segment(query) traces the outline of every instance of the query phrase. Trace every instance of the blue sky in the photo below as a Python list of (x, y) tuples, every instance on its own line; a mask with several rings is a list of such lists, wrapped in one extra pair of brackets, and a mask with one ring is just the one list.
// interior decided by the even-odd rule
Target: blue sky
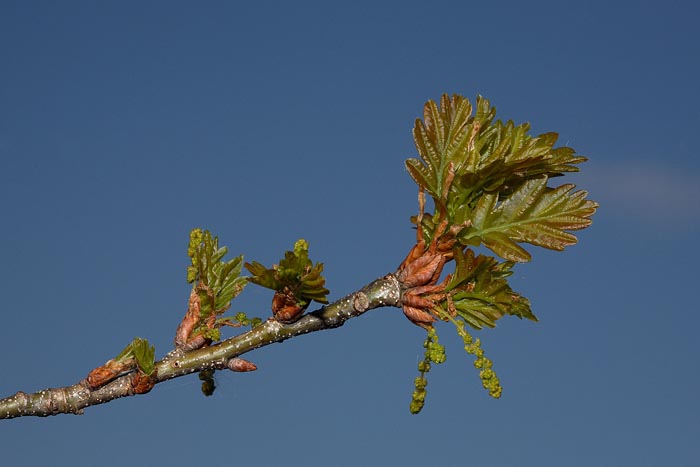
[[(198, 462), (303, 466), (400, 465), (579, 466), (688, 466), (697, 463), (700, 419), (695, 265), (700, 193), (695, 143), (700, 116), (698, 5), (694, 2), (309, 2), (4, 2), (0, 2), (0, 240), (3, 323), (0, 327), (0, 396), (75, 383), (138, 335), (150, 339), (160, 355), (168, 351), (189, 295), (185, 279), (187, 233), (192, 227), (210, 228), (235, 253), (270, 265), (301, 236), (310, 242), (312, 257), (325, 263), (330, 294), (335, 299), (396, 268), (414, 240), (408, 219), (416, 210), (415, 188), (402, 163), (415, 155), (410, 129), (424, 102), (445, 92), (488, 96), (501, 118), (532, 122), (534, 132), (559, 131), (560, 141), (591, 159), (570, 179), (602, 204), (591, 229), (580, 233), (580, 244), (562, 254), (531, 249), (535, 260), (517, 268), (512, 287), (531, 299), (540, 324), (504, 318), (495, 329), (479, 333), (505, 387), (502, 400), (489, 400), (457, 337), (442, 329), (448, 361), (430, 373), (427, 408), (417, 417), (407, 411), (424, 334), (393, 309), (376, 310), (339, 328), (261, 349), (249, 355), (260, 369), (252, 374), (220, 374), (215, 396), (203, 398), (196, 375), (159, 385), (151, 394), (90, 408), (82, 415), (0, 421), (0, 449), (6, 465), (118, 465), (135, 461), (155, 465), (193, 465)], [(233, 307), (266, 317), (270, 295), (251, 285)]]

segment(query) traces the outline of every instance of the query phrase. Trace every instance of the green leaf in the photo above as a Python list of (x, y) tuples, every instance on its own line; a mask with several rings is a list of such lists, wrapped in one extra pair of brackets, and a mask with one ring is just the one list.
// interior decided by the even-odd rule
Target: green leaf
[(577, 237), (568, 231), (583, 229), (591, 224), (590, 216), (595, 212), (598, 204), (586, 198), (587, 193), (583, 191), (572, 192), (574, 185), (566, 184), (556, 188), (547, 188), (547, 177), (539, 177), (525, 181), (501, 202), (496, 194), (486, 194), (481, 197), (474, 210), (470, 226), (462, 231), (458, 239), (465, 245), (476, 245), (482, 243), (504, 259), (520, 262), (530, 261), (530, 255), (516, 243), (526, 243), (554, 250), (561, 250), (577, 242)]
[(481, 255), (475, 256), (472, 250), (468, 248), (465, 253), (457, 247), (454, 251), (455, 265), (455, 270), (446, 286), (446, 290), (450, 295), (450, 299), (440, 302), (438, 312), (442, 316), (451, 308), (473, 328), (480, 329), (485, 326), (494, 327), (498, 319), (505, 315), (512, 315), (537, 321), (531, 310), (529, 301), (511, 289), (506, 278), (512, 274), (513, 262), (498, 263), (493, 257)]
[(413, 132), (415, 144), (423, 163), (415, 159), (409, 159), (406, 164), (410, 174), (419, 185), (424, 187), (429, 194), (435, 199), (440, 198), (447, 176), (447, 168), (451, 162), (459, 169), (464, 166), (468, 159), (469, 143), (481, 123), (476, 121), (471, 115), (472, 111), (471, 103), (466, 99), (458, 95), (449, 96), (443, 94), (440, 109), (433, 100), (427, 102), (424, 107), (424, 121), (416, 120)]
[(134, 358), (139, 369), (145, 374), (150, 375), (153, 373), (155, 360), (155, 347), (150, 345), (147, 340), (136, 336), (133, 341), (128, 345), (116, 356), (114, 360), (121, 361), (131, 358)]
[(433, 171), (432, 167), (423, 165), (419, 160), (411, 158), (411, 159), (406, 160), (406, 167), (409, 173), (416, 183), (430, 193), (437, 193), (437, 184), (436, 175)]
[(277, 278), (276, 269), (272, 268), (268, 269), (259, 262), (254, 261), (251, 263), (245, 263), (245, 267), (252, 275), (248, 280), (260, 286), (274, 290), (282, 290), (283, 285)]
[(494, 231), (486, 237), (482, 239), (485, 246), (501, 257), (511, 261), (522, 262), (527, 262), (531, 260), (531, 255), (523, 248), (505, 234), (497, 231)]
[(145, 374), (150, 375), (153, 373), (155, 360), (155, 347), (149, 345), (148, 341), (145, 339), (136, 338), (134, 342), (134, 356), (138, 366)]

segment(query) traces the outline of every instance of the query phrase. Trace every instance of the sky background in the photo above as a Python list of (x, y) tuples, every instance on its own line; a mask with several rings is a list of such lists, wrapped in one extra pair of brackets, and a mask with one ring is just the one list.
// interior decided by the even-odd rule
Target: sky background
[[(580, 174), (566, 177), (602, 204), (591, 228), (580, 233), (580, 244), (560, 254), (531, 248), (533, 262), (518, 266), (511, 285), (531, 300), (540, 324), (504, 318), (495, 329), (478, 332), (505, 388), (502, 400), (490, 400), (457, 337), (447, 325), (438, 329), (449, 359), (430, 373), (427, 404), (420, 416), (409, 415), (408, 407), (425, 334), (394, 309), (377, 309), (339, 329), (306, 336), (248, 354), (260, 370), (246, 374), (218, 374), (216, 395), (203, 398), (196, 375), (158, 385), (150, 394), (86, 409), (85, 415), (0, 421), (0, 449), (3, 465), (14, 466), (226, 465), (349, 466), (365, 465), (604, 466), (692, 466), (700, 459), (697, 275), (700, 186), (696, 149), (700, 115), (698, 2), (179, 2), (80, 2), (0, 1), (0, 292), (3, 304), (0, 331), (0, 397), (74, 383), (118, 352), (136, 335), (149, 338), (161, 356), (171, 348), (174, 331), (186, 308), (189, 287), (185, 280), (187, 233), (196, 226), (211, 229), (232, 252), (266, 264), (274, 263), (301, 236), (309, 241), (312, 258), (324, 262), (331, 298), (338, 298), (395, 269), (415, 239), (408, 218), (416, 212), (416, 189), (402, 163), (416, 154), (410, 131), (425, 102), (445, 92), (488, 96), (501, 118), (532, 122), (533, 132), (558, 131), (561, 143), (590, 158)], [(266, 318), (271, 295), (251, 285), (232, 307)]]

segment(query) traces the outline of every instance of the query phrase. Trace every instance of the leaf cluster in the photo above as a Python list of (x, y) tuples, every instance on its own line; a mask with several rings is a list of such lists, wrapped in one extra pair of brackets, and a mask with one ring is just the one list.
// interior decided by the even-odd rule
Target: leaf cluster
[[(516, 262), (528, 262), (532, 256), (520, 245), (524, 243), (559, 251), (577, 242), (576, 236), (570, 232), (588, 227), (598, 204), (588, 199), (586, 191), (574, 191), (574, 185), (548, 186), (549, 179), (580, 170), (577, 165), (586, 160), (569, 147), (555, 147), (558, 134), (550, 132), (535, 136), (529, 134), (529, 123), (517, 124), (494, 119), (496, 112), (487, 99), (478, 96), (474, 108), (468, 99), (458, 95), (443, 95), (438, 106), (433, 100), (425, 103), (423, 119), (416, 119), (413, 134), (420, 159), (413, 158), (406, 160), (406, 167), (419, 188), (419, 214), (411, 219), (418, 227), (418, 244), (426, 243), (441, 251), (447, 263), (454, 260), (455, 270), (445, 282), (443, 300), (436, 300), (434, 313), (458, 316), (473, 328), (492, 327), (503, 315), (512, 315), (536, 321), (528, 300), (512, 290), (507, 281)], [(475, 254), (471, 248), (484, 245), (505, 261), (500, 262), (494, 257)], [(425, 212), (424, 193), (431, 195), (435, 212)]]
[(209, 230), (193, 229), (190, 234), (188, 253), (192, 263), (187, 269), (187, 282), (194, 283), (193, 287), (197, 288), (201, 302), (200, 315), (202, 320), (209, 318), (212, 314), (219, 315), (229, 308), (231, 300), (241, 293), (247, 282), (246, 277), (240, 276), (242, 270), (243, 256), (239, 256), (227, 261), (222, 260), (228, 252), (228, 247), (219, 247), (218, 237), (212, 236)]
[(458, 314), (467, 324), (476, 329), (480, 329), (484, 326), (495, 327), (496, 321), (506, 314), (537, 321), (531, 309), (529, 300), (512, 290), (508, 283), (507, 279), (512, 273), (513, 262), (499, 262), (491, 256), (480, 255), (476, 256), (472, 249), (454, 249), (455, 270), (447, 282), (446, 286), (447, 298), (438, 305), (440, 313)]
[(565, 231), (586, 228), (598, 204), (585, 199), (586, 192), (571, 192), (573, 185), (565, 185), (556, 189), (546, 187), (548, 179), (579, 170), (576, 165), (587, 160), (568, 147), (554, 147), (559, 136), (555, 133), (545, 133), (535, 137), (528, 134), (530, 127), (527, 123), (517, 124), (495, 120), (495, 109), (484, 97), (477, 97), (475, 110), (467, 98), (457, 95), (443, 95), (439, 108), (434, 101), (428, 101), (424, 108), (424, 120), (417, 119), (413, 133), (420, 159), (413, 158), (406, 160), (406, 167), (417, 185), (432, 197), (437, 211), (412, 218), (430, 241), (439, 222), (446, 221), (449, 226), (461, 226), (457, 238), (463, 246), (483, 244), (505, 259), (520, 262), (529, 261), (530, 255), (516, 243), (524, 242), (547, 248), (559, 250), (576, 242), (576, 237)]
[(301, 239), (295, 243), (293, 251), (285, 252), (284, 258), (270, 268), (266, 267), (259, 262), (245, 263), (245, 267), (253, 275), (247, 280), (261, 286), (278, 292), (291, 293), (299, 306), (306, 307), (312, 300), (324, 304), (328, 303), (327, 297), (329, 290), (324, 287), (325, 279), (322, 274), (323, 268), (323, 263), (313, 264), (308, 255), (308, 244), (305, 240)]

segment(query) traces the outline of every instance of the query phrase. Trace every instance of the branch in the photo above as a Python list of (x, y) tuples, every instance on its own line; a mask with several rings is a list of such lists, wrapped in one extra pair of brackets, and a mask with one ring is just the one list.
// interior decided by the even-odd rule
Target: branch
[[(187, 311), (176, 332), (175, 349), (158, 362), (154, 362), (155, 350), (145, 339), (135, 338), (117, 357), (92, 370), (87, 378), (72, 386), (44, 390), (33, 394), (19, 393), (0, 401), (0, 418), (55, 415), (61, 413), (81, 414), (84, 408), (127, 396), (147, 393), (159, 382), (200, 371), (204, 394), (210, 393), (211, 373), (216, 370), (250, 371), (255, 365), (237, 357), (262, 346), (312, 332), (340, 326), (347, 320), (379, 306), (401, 307), (407, 319), (428, 331), (425, 358), (419, 364), (410, 410), (416, 414), (424, 405), (429, 365), (445, 362), (444, 347), (439, 343), (434, 324), (438, 319), (453, 323), (467, 353), (474, 355), (482, 384), (492, 397), (499, 398), (503, 392), (490, 360), (486, 358), (479, 339), (473, 339), (466, 328), (493, 327), (499, 318), (510, 315), (537, 321), (526, 298), (511, 289), (507, 280), (515, 263), (530, 261), (531, 255), (519, 245), (525, 243), (558, 251), (578, 242), (571, 232), (588, 227), (598, 204), (586, 198), (586, 191), (573, 191), (574, 185), (548, 186), (549, 179), (579, 170), (576, 165), (586, 160), (569, 147), (555, 147), (557, 134), (528, 135), (529, 125), (494, 120), (495, 110), (486, 99), (478, 97), (474, 114), (472, 104), (460, 95), (443, 95), (439, 107), (431, 100), (424, 106), (424, 120), (417, 119), (414, 136), (420, 159), (410, 158), (405, 165), (418, 185), (418, 215), (410, 218), (416, 229), (416, 241), (397, 271), (336, 302), (304, 315), (310, 302), (328, 303), (322, 264), (310, 261), (307, 242), (301, 238), (279, 263), (269, 268), (257, 262), (243, 263), (243, 256), (224, 261), (227, 251), (208, 230), (192, 229), (188, 249), (187, 282), (193, 284)], [(240, 312), (241, 317), (220, 317), (249, 281), (275, 291), (272, 302), (273, 317), (261, 324)], [(219, 343), (221, 326), (254, 324), (251, 330)], [(474, 253), (473, 248), (483, 244), (503, 259)], [(426, 212), (426, 194), (432, 198), (433, 212)], [(253, 275), (248, 277), (241, 276), (243, 266)], [(445, 266), (453, 261), (454, 270), (444, 271)]]
[[(357, 291), (331, 304), (309, 313), (292, 323), (284, 324), (272, 318), (249, 331), (211, 346), (186, 352), (176, 349), (155, 364), (154, 384), (204, 370), (226, 369), (230, 360), (252, 350), (301, 335), (342, 326), (348, 319), (359, 316), (371, 309), (387, 306), (400, 306), (401, 294), (400, 282), (394, 274), (388, 274)], [(134, 387), (137, 383), (138, 373), (130, 372), (97, 389), (90, 389), (85, 379), (72, 386), (46, 389), (32, 394), (21, 392), (0, 401), (0, 420), (24, 416), (47, 416), (65, 413), (82, 414), (84, 408), (108, 402), (123, 397), (135, 395)]]

